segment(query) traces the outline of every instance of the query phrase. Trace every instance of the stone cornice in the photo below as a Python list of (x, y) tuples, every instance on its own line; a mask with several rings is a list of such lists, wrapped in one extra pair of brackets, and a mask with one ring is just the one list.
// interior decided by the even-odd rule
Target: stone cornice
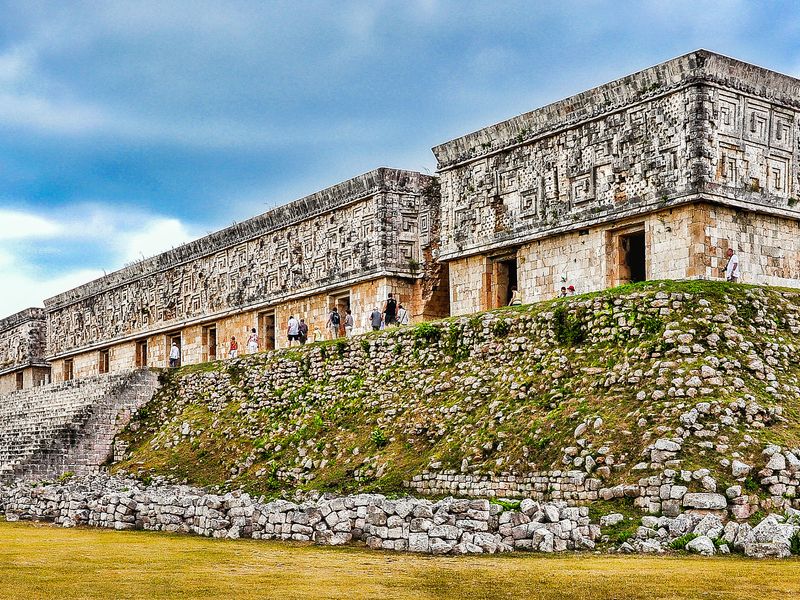
[(800, 109), (800, 80), (786, 75), (705, 50), (698, 50), (619, 79), (490, 126), (434, 147), (439, 170), (446, 171), (462, 164), (472, 162), (575, 126), (580, 123), (622, 110), (636, 104), (675, 92), (685, 87), (708, 83), (747, 93), (784, 106)]
[(44, 309), (36, 307), (31, 307), (11, 315), (0, 320), (0, 333), (4, 332), (27, 322), (35, 320), (45, 320), (45, 313)]
[(276, 208), (269, 211), (150, 258), (146, 259), (48, 299), (44, 303), (46, 312), (54, 311), (100, 293), (111, 290), (139, 279), (216, 253), (237, 245), (285, 228), (310, 218), (341, 208), (379, 193), (392, 192), (419, 193), (430, 176), (416, 172), (382, 167)]

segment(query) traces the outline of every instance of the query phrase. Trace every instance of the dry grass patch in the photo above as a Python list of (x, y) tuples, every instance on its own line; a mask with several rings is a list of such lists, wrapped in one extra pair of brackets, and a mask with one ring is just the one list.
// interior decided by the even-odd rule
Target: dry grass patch
[(563, 600), (567, 598), (665, 599), (680, 598), (737, 598), (782, 599), (800, 596), (800, 564), (797, 560), (761, 561), (730, 557), (718, 559), (637, 557), (593, 555), (544, 557), (530, 554), (478, 557), (435, 557), (377, 552), (356, 548), (326, 548), (307, 545), (246, 540), (228, 541), (146, 532), (120, 532), (84, 529), (63, 529), (45, 525), (0, 523), (0, 598), (238, 598), (394, 598), (420, 600), (439, 598), (534, 598)]

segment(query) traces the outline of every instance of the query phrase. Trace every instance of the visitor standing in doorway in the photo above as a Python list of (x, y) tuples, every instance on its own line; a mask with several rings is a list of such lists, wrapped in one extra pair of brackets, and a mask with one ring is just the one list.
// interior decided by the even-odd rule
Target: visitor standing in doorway
[(304, 319), (305, 318), (301, 318), (298, 328), (299, 338), (300, 345), (304, 345), (307, 341), (308, 337), (309, 328)]
[(238, 355), (238, 343), (235, 337), (236, 336), (232, 336), (229, 345), (229, 358), (236, 358)]
[(257, 329), (253, 328), (248, 338), (247, 343), (247, 350), (249, 354), (252, 354), (258, 352), (259, 346), (259, 339), (257, 333)]
[(340, 315), (336, 307), (332, 307), (330, 314), (326, 323), (326, 328), (329, 330), (331, 339), (335, 339), (339, 337), (339, 329), (341, 321)]
[(347, 309), (344, 321), (345, 335), (347, 338), (351, 338), (353, 335), (354, 320), (350, 309)]
[(381, 329), (382, 321), (382, 315), (379, 309), (375, 307), (372, 312), (370, 316), (370, 320), (371, 326), (373, 331), (377, 331)]
[(178, 367), (180, 359), (180, 349), (177, 344), (177, 343), (173, 341), (171, 347), (169, 358), (169, 366), (172, 368)]
[(511, 297), (509, 302), (509, 306), (518, 306), (522, 305), (522, 299), (520, 293), (516, 287), (512, 287), (511, 293), (512, 291)]
[(728, 260), (725, 270), (726, 281), (731, 282), (738, 282), (740, 277), (740, 268), (739, 257), (731, 247), (726, 252), (726, 256)]
[(299, 322), (292, 314), (289, 318), (287, 325), (287, 334), (289, 346), (292, 346), (295, 341), (299, 342)]
[(390, 325), (395, 324), (397, 319), (397, 301), (393, 298), (393, 294), (389, 292), (387, 299), (384, 303), (383, 312), (384, 322), (387, 327)]

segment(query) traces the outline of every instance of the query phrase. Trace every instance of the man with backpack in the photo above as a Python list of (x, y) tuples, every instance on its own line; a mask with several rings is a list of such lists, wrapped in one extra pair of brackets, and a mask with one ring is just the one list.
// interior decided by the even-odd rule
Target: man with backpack
[(336, 308), (337, 307), (332, 307), (326, 326), (330, 331), (331, 339), (335, 339), (339, 337), (339, 329), (341, 320), (340, 315)]
[(387, 327), (391, 325), (396, 324), (397, 320), (397, 301), (393, 298), (393, 294), (389, 292), (387, 299), (384, 303), (383, 312), (384, 319), (384, 323)]

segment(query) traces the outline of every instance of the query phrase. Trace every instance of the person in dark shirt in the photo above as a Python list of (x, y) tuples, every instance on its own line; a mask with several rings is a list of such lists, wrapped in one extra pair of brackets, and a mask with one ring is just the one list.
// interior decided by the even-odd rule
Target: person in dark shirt
[(393, 294), (389, 292), (387, 299), (384, 304), (383, 311), (384, 322), (386, 326), (392, 325), (396, 323), (397, 319), (397, 301), (393, 298)]

